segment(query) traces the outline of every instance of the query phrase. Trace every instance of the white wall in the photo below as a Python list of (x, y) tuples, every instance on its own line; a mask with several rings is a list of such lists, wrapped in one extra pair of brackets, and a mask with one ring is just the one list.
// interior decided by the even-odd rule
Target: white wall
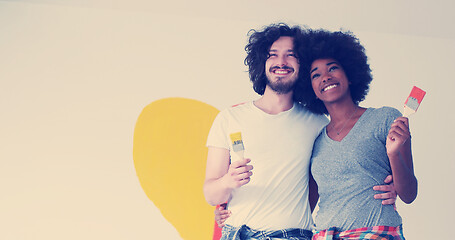
[(411, 117), (413, 140), (415, 172), (419, 180), (419, 196), (412, 205), (399, 204), (398, 208), (404, 220), (405, 235), (410, 239), (431, 239), (435, 231), (440, 239), (449, 239), (450, 230), (455, 215), (454, 198), (455, 145), (453, 140), (455, 116), (452, 110), (455, 84), (452, 74), (455, 62), (455, 30), (451, 25), (455, 20), (451, 11), (455, 4), (448, 0), (423, 3), (412, 1), (296, 1), (165, 1), (153, 2), (142, 0), (120, 1), (94, 0), (90, 1), (62, 0), (9, 0), (0, 3), (0, 239), (157, 239), (180, 239), (173, 226), (166, 222), (150, 200), (145, 195), (138, 182), (132, 160), (132, 139), (135, 122), (142, 108), (153, 101), (167, 97), (184, 97), (200, 100), (221, 109), (236, 103), (256, 98), (251, 88), (243, 61), (247, 30), (280, 21), (336, 30), (341, 27), (353, 31), (365, 46), (373, 68), (374, 80), (364, 106), (392, 106), (400, 109), (412, 86), (417, 85), (428, 92), (418, 112)]

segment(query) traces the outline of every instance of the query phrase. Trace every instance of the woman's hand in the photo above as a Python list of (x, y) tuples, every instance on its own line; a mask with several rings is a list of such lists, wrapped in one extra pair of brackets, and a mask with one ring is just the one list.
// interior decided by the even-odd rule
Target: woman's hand
[(224, 224), (227, 218), (229, 218), (231, 215), (231, 211), (227, 210), (226, 209), (227, 204), (221, 204), (220, 206), (216, 208), (214, 212), (215, 214), (215, 219), (219, 227), (221, 228), (226, 224)]
[(403, 144), (407, 142), (410, 138), (411, 137), (410, 135), (408, 118), (404, 117), (398, 117), (392, 124), (387, 137), (386, 143), (387, 153), (389, 156), (392, 155), (398, 155)]

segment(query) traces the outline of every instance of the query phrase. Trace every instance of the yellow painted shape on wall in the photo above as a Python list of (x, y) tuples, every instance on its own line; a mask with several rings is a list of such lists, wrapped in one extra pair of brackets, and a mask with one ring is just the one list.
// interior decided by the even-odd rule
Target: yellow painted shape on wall
[(212, 239), (214, 219), (213, 212), (214, 208), (207, 204), (202, 191), (205, 174), (207, 151), (205, 144), (209, 130), (214, 119), (219, 111), (212, 106), (195, 100), (180, 98), (167, 98), (153, 102), (145, 107), (138, 118), (134, 131), (133, 148), (133, 157), (137, 175), (140, 183), (149, 199), (159, 208), (162, 214), (177, 230), (183, 239), (194, 240)]

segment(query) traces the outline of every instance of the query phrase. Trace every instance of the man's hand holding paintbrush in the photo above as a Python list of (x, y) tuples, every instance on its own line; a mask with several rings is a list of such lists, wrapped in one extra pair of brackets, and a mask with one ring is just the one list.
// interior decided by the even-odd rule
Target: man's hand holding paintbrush
[[(248, 164), (252, 161), (248, 158), (244, 158), (244, 147), (241, 132), (231, 133), (230, 136), (232, 146), (232, 150), (235, 154), (239, 160), (233, 161), (229, 166), (228, 173), (222, 177), (225, 183), (227, 188), (232, 190), (240, 187), (250, 182), (250, 178), (252, 173), (253, 166)], [(217, 207), (218, 214), (215, 214), (215, 219), (219, 227), (223, 227), (226, 219), (232, 215), (231, 211), (227, 209), (227, 203), (223, 203), (218, 206)]]
[(253, 169), (253, 165), (248, 165), (251, 161), (250, 159), (244, 158), (244, 147), (242, 137), (240, 132), (236, 132), (229, 135), (232, 142), (232, 146), (233, 152), (237, 155), (239, 160), (235, 161), (230, 164), (228, 172), (224, 177), (228, 188), (234, 189), (242, 186), (246, 184), (250, 181), (250, 177), (252, 174), (251, 170)]
[(250, 181), (250, 177), (252, 174), (253, 165), (247, 165), (252, 161), (249, 159), (244, 158), (244, 159), (239, 160), (231, 163), (229, 167), (228, 173), (223, 177), (226, 185), (229, 188), (233, 189), (238, 188), (246, 184)]

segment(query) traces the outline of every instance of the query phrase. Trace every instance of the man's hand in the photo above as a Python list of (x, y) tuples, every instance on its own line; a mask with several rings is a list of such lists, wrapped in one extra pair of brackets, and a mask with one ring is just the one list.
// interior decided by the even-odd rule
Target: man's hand
[(386, 182), (386, 185), (381, 185), (375, 186), (374, 185), (373, 190), (386, 192), (379, 194), (375, 194), (374, 197), (376, 199), (384, 199), (382, 202), (383, 205), (393, 205), (395, 210), (396, 210), (396, 204), (395, 204), (397, 196), (397, 192), (396, 191), (392, 179), (393, 181), (392, 175), (388, 175), (384, 181), (385, 184)]
[(224, 177), (227, 185), (227, 187), (233, 189), (238, 188), (250, 182), (250, 177), (252, 174), (251, 170), (253, 169), (253, 165), (247, 165), (252, 161), (249, 159), (244, 159), (231, 163), (227, 172)]

